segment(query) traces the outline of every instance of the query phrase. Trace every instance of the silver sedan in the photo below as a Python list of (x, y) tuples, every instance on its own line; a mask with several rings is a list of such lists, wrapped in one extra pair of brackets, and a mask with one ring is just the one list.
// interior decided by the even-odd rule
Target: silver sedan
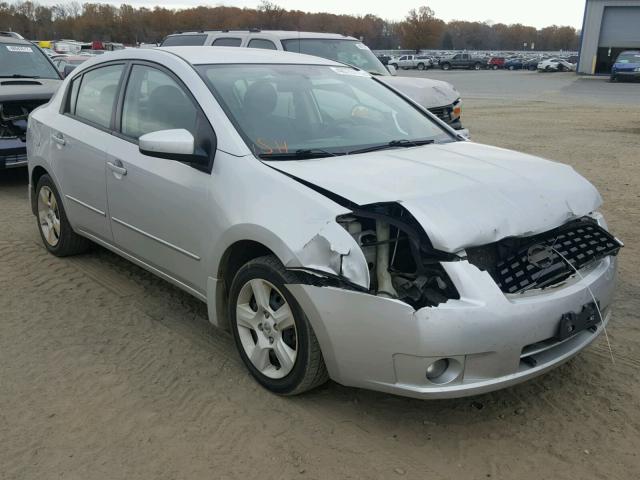
[(422, 398), (463, 396), (501, 388), (535, 376), (569, 359), (596, 339), (610, 318), (616, 271), (616, 255), (622, 245), (609, 231), (599, 210), (601, 198), (593, 186), (568, 166), (510, 151), (469, 142), (417, 104), (366, 72), (321, 58), (263, 50), (199, 47), (124, 50), (86, 61), (68, 77), (50, 103), (34, 111), (29, 120), (28, 147), (31, 199), (44, 245), (54, 255), (65, 256), (85, 251), (93, 242), (111, 250), (207, 302), (211, 323), (232, 332), (242, 359), (259, 384), (279, 394), (299, 394), (332, 379), (343, 384)]

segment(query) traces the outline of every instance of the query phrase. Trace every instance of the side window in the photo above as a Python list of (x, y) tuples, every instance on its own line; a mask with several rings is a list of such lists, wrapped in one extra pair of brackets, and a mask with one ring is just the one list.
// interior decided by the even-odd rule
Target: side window
[(65, 113), (75, 114), (75, 110), (77, 101), (78, 92), (82, 78), (82, 76), (79, 76), (72, 81), (69, 92), (65, 109)]
[(277, 50), (276, 46), (275, 45), (272, 41), (264, 39), (260, 39), (256, 38), (255, 39), (251, 39), (248, 45), (248, 48), (257, 48), (262, 49)]
[(242, 40), (241, 38), (219, 38), (215, 39), (212, 45), (215, 46), (238, 47), (240, 47)]
[[(92, 70), (84, 74), (77, 95), (76, 107), (74, 112), (75, 116), (106, 128), (110, 126), (111, 119), (118, 90), (119, 81), (125, 65), (111, 65)], [(74, 80), (74, 88), (76, 80)]]
[(172, 129), (186, 129), (196, 137), (197, 130), (198, 110), (181, 86), (167, 74), (155, 68), (143, 65), (134, 65), (130, 75), (125, 94), (122, 117), (121, 129), (123, 134), (129, 137), (137, 139), (142, 135), (156, 131)]

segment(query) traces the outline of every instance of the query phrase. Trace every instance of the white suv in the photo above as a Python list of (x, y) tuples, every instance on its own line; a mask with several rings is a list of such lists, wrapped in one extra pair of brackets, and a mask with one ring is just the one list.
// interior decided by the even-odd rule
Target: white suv
[(288, 51), (321, 57), (355, 66), (372, 74), (383, 77), (385, 83), (411, 98), (456, 130), (463, 130), (461, 119), (461, 105), (460, 94), (450, 83), (431, 79), (410, 77), (395, 77), (380, 61), (366, 45), (356, 38), (338, 34), (290, 31), (264, 31), (256, 29), (248, 30), (230, 30), (187, 32), (181, 32), (167, 36), (162, 43), (162, 47), (177, 46), (208, 46), (241, 47)]

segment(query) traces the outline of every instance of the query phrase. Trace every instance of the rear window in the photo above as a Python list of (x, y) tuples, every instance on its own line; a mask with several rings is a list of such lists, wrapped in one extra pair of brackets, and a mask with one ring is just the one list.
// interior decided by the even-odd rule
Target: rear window
[(241, 38), (219, 38), (215, 39), (212, 45), (214, 46), (235, 47), (240, 47), (242, 40)]
[(167, 37), (163, 42), (161, 46), (204, 46), (207, 36), (208, 35), (202, 34), (204, 35), (175, 35)]

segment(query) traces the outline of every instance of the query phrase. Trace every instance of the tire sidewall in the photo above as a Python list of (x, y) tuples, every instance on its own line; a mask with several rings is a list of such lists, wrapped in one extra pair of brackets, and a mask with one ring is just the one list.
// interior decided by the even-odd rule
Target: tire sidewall
[[(236, 345), (243, 362), (258, 382), (266, 388), (278, 394), (287, 394), (293, 392), (299, 384), (303, 381), (309, 362), (310, 325), (305, 314), (296, 300), (286, 287), (287, 279), (278, 271), (264, 264), (251, 262), (240, 269), (233, 280), (230, 290), (228, 306), (228, 315), (230, 328)], [(293, 314), (297, 335), (297, 357), (292, 371), (281, 379), (271, 379), (263, 374), (252, 364), (245, 351), (240, 339), (236, 319), (236, 309), (237, 299), (242, 288), (249, 280), (258, 278), (263, 279), (274, 285), (285, 298)]]
[[(45, 174), (39, 180), (36, 186), (36, 216), (38, 224), (38, 230), (43, 243), (46, 249), (51, 253), (56, 254), (63, 249), (68, 235), (67, 231), (70, 227), (59, 192), (49, 175)], [(39, 206), (39, 197), (41, 189), (46, 186), (51, 190), (56, 200), (58, 208), (58, 213), (60, 217), (60, 233), (58, 243), (54, 246), (50, 245), (44, 236), (40, 225)]]

